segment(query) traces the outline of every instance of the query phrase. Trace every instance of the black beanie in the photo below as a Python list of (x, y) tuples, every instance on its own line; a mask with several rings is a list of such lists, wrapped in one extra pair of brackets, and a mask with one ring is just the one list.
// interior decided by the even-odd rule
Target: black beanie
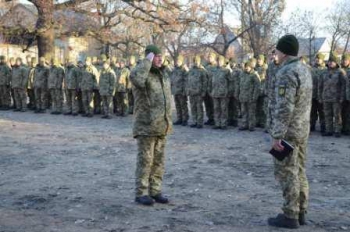
[(294, 56), (298, 56), (299, 48), (299, 43), (296, 37), (293, 35), (288, 34), (279, 39), (278, 43), (277, 44), (276, 49), (287, 55)]

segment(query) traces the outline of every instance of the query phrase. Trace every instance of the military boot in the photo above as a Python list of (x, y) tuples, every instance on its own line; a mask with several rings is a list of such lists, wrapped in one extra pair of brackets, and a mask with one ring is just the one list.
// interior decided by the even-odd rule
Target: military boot
[(300, 214), (299, 212), (299, 217), (298, 221), (299, 219), (299, 224), (303, 226), (303, 225), (307, 225), (306, 218), (306, 213), (305, 212), (301, 212)]
[(167, 204), (169, 203), (169, 199), (162, 195), (162, 194), (158, 194), (154, 196), (151, 197), (155, 200), (155, 202), (163, 204)]
[(341, 137), (341, 133), (339, 132), (337, 132), (333, 135), (337, 138), (340, 138)]
[(172, 124), (174, 125), (182, 125), (182, 120), (177, 120), (177, 121)]
[(280, 214), (275, 218), (269, 218), (268, 220), (268, 224), (271, 226), (283, 228), (296, 229), (300, 227), (299, 222), (297, 219), (293, 219), (287, 218), (284, 214)]
[(195, 124), (191, 124), (190, 127), (192, 128), (196, 128), (197, 126), (196, 122)]
[(154, 204), (154, 200), (149, 196), (145, 195), (145, 196), (136, 197), (135, 200), (136, 203), (147, 206), (152, 206)]
[(188, 125), (187, 121), (183, 121), (182, 124), (182, 126), (187, 126)]

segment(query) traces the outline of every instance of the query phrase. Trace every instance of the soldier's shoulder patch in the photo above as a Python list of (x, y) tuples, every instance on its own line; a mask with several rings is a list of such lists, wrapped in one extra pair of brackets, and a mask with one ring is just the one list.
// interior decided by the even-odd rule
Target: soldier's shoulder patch
[(278, 95), (282, 97), (284, 97), (286, 93), (287, 84), (283, 83), (280, 83), (278, 89)]

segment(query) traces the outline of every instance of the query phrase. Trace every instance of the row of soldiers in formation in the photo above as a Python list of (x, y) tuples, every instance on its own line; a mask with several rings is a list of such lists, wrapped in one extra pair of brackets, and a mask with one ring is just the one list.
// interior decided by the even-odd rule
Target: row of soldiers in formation
[[(11, 58), (6, 62), (6, 56), (0, 56), (0, 110), (10, 110), (11, 97), (15, 111), (27, 111), (27, 99), (29, 99), (28, 107), (34, 109), (36, 113), (41, 113), (51, 106), (52, 114), (81, 115), (91, 117), (95, 114), (103, 113), (103, 118), (111, 118), (111, 113), (115, 112), (119, 116), (125, 116), (133, 111), (133, 104), (132, 85), (130, 81), (130, 73), (136, 65), (136, 57), (130, 56), (127, 67), (124, 60), (117, 61), (115, 57), (109, 59), (103, 54), (100, 59), (87, 57), (85, 63), (80, 60), (76, 66), (73, 60), (69, 60), (63, 67), (57, 59), (52, 59), (50, 67), (44, 57), (40, 57), (38, 65), (35, 58), (27, 57), (27, 65), (19, 58), (15, 59)], [(188, 103), (189, 98), (192, 120), (191, 127), (202, 128), (204, 124), (213, 125), (213, 129), (225, 129), (229, 126), (238, 126), (238, 116), (242, 117), (240, 129), (254, 131), (256, 126), (268, 129), (271, 125), (275, 91), (279, 91), (275, 85), (276, 81), (274, 77), (278, 70), (279, 62), (273, 53), (267, 61), (263, 54), (249, 60), (239, 68), (234, 60), (227, 60), (222, 56), (218, 56), (214, 53), (210, 53), (206, 62), (203, 62), (200, 56), (194, 56), (192, 68), (188, 68), (184, 61), (184, 57), (180, 55), (176, 58), (173, 66), (168, 59), (164, 59), (165, 69), (171, 80), (172, 93), (174, 97), (177, 115), (177, 121), (173, 124), (187, 126), (189, 118)], [(325, 63), (323, 54), (316, 55), (313, 67), (310, 67), (313, 77), (313, 102), (311, 116), (311, 131), (315, 130), (316, 122), (319, 121), (322, 134), (326, 136), (350, 133), (350, 83), (350, 54), (344, 54), (341, 64), (337, 54), (331, 53), (329, 60), (335, 63), (336, 67), (330, 67)], [(66, 111), (63, 113), (64, 93), (66, 101)], [(204, 106), (208, 121), (204, 123)]]
[[(47, 109), (51, 107), (51, 114), (61, 114), (77, 116), (80, 112), (84, 117), (91, 117), (95, 114), (103, 113), (103, 118), (109, 119), (113, 110), (118, 116), (125, 116), (133, 111), (133, 101), (129, 77), (130, 71), (136, 64), (135, 56), (129, 57), (128, 68), (124, 60), (117, 62), (116, 58), (108, 60), (106, 56), (102, 55), (100, 60), (87, 57), (84, 64), (81, 60), (77, 64), (72, 60), (68, 60), (66, 65), (61, 65), (58, 59), (51, 59), (51, 65), (46, 61), (44, 57), (40, 57), (38, 65), (36, 58), (27, 57), (27, 64), (23, 63), (21, 58), (11, 59), (6, 63), (6, 56), (0, 56), (0, 110), (8, 110), (12, 107), (16, 111), (24, 112), (29, 108), (36, 111), (34, 113), (44, 113)], [(63, 112), (64, 96), (66, 100), (66, 108)]]
[[(241, 68), (237, 67), (235, 62), (225, 60), (224, 56), (217, 56), (212, 52), (208, 58), (208, 64), (204, 67), (199, 56), (195, 57), (193, 67), (188, 70), (184, 64), (181, 55), (175, 62), (175, 67), (171, 74), (172, 86), (172, 91), (174, 95), (178, 119), (175, 124), (187, 125), (188, 116), (187, 105), (187, 98), (189, 96), (193, 121), (192, 127), (203, 128), (203, 101), (205, 106), (208, 120), (205, 124), (214, 125), (214, 129), (225, 129), (229, 126), (237, 126), (239, 111), (243, 121), (239, 129), (254, 131), (256, 126), (265, 128), (267, 133), (273, 122), (273, 116), (275, 101), (276, 92), (284, 89), (277, 86), (275, 76), (279, 68), (279, 62), (273, 51), (267, 63), (264, 54), (246, 61)], [(340, 137), (342, 133), (346, 135), (350, 135), (350, 54), (344, 54), (341, 62), (337, 53), (331, 53), (326, 65), (324, 54), (316, 54), (313, 67), (306, 64), (304, 57), (299, 58), (310, 68), (313, 78), (313, 97), (311, 117), (311, 131), (315, 130), (317, 121), (319, 121), (322, 136), (333, 136)]]

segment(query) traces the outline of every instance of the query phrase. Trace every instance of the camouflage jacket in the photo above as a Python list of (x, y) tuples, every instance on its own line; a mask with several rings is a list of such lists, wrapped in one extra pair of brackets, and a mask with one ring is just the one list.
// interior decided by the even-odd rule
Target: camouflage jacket
[(34, 89), (34, 79), (35, 71), (35, 67), (29, 67), (28, 78), (27, 89)]
[(27, 75), (28, 73), (25, 67), (21, 66), (17, 67), (18, 66), (14, 66), (12, 70), (12, 80), (11, 87), (14, 88), (19, 88), (26, 89), (27, 85), (28, 77)]
[(134, 116), (133, 135), (134, 137), (141, 136), (165, 136), (172, 132), (172, 120), (171, 97), (171, 87), (170, 78), (163, 69), (156, 69), (152, 67), (152, 63), (147, 59), (143, 59), (132, 71), (130, 77), (133, 87), (132, 89), (134, 97)]
[(273, 118), (274, 122), (270, 132), (272, 137), (275, 139), (285, 139), (288, 141), (299, 142), (303, 142), (309, 138), (310, 116), (312, 96), (312, 76), (309, 68), (305, 65), (297, 58), (290, 58), (282, 64), (276, 75), (277, 82), (276, 85), (276, 104), (273, 113)]
[(236, 91), (240, 102), (256, 102), (259, 96), (260, 92), (260, 80), (258, 74), (253, 69), (250, 73), (244, 72), (242, 72), (240, 78), (240, 82)]
[(205, 96), (207, 92), (207, 81), (208, 75), (206, 70), (202, 67), (198, 67), (194, 66), (189, 70), (186, 86), (186, 92), (188, 96), (193, 96), (198, 95)]
[(0, 64), (0, 85), (10, 85), (11, 81), (11, 77), (12, 73), (11, 72), (11, 68), (6, 64)]
[(210, 94), (211, 94), (212, 89), (211, 88), (212, 79), (215, 74), (216, 74), (217, 70), (217, 65), (213, 65), (209, 64), (205, 67), (205, 69), (207, 72), (207, 81), (206, 79), (207, 85), (207, 93)]
[(100, 73), (100, 80), (99, 85), (100, 95), (103, 96), (113, 96), (115, 92), (115, 89), (116, 77), (115, 73), (111, 67), (107, 68), (109, 69), (102, 69)]
[(239, 87), (240, 79), (240, 75), (241, 77), (242, 71), (240, 69), (236, 68), (234, 68), (231, 73), (231, 77), (229, 81), (228, 94), (229, 97), (233, 97), (237, 99), (238, 99), (238, 93), (236, 92)]
[(136, 66), (137, 65), (132, 65), (134, 66), (131, 66), (127, 68), (129, 71), (129, 75), (127, 77), (126, 81), (127, 85), (127, 89), (130, 90), (132, 89), (132, 82), (130, 80), (130, 74)]
[(129, 85), (130, 87), (129, 81), (130, 83), (130, 72), (128, 68), (124, 68), (119, 72), (119, 76), (117, 76), (116, 85), (116, 91), (119, 92), (123, 93), (127, 92), (128, 88)]
[(82, 76), (80, 81), (79, 86), (81, 90), (89, 90), (98, 89), (99, 78), (99, 74), (98, 71), (95, 66), (91, 65), (92, 66), (85, 66), (81, 74)]
[(320, 66), (316, 66), (312, 68), (313, 87), (313, 99), (317, 99), (316, 100), (319, 98), (318, 93), (318, 87), (319, 79), (321, 79), (323, 72), (327, 71), (326, 70), (326, 68), (325, 64), (324, 64)]
[(52, 66), (50, 69), (50, 74), (48, 80), (48, 88), (51, 89), (62, 89), (63, 87), (64, 76), (65, 76), (64, 68), (60, 66)]
[(215, 72), (211, 78), (211, 83), (209, 83), (209, 85), (210, 95), (214, 98), (224, 98), (228, 96), (229, 80), (230, 82), (231, 77), (231, 73), (229, 69), (222, 67), (217, 67), (217, 68)]
[(267, 64), (263, 64), (262, 66), (257, 66), (256, 68), (256, 72), (258, 73), (260, 80), (260, 88), (261, 86), (260, 92), (260, 96), (266, 96), (267, 94), (267, 92), (265, 92), (266, 88), (265, 89), (266, 81), (266, 76), (268, 67)]
[(188, 70), (186, 69), (184, 65), (180, 66), (182, 67), (175, 67), (171, 74), (171, 86), (172, 94), (175, 95), (181, 95), (186, 96), (186, 86)]
[(66, 67), (65, 74), (65, 88), (69, 90), (74, 90), (78, 89), (78, 75), (75, 73), (78, 71), (77, 66), (73, 65), (70, 65)]
[(350, 67), (348, 67), (345, 69), (346, 75), (346, 79), (345, 77), (346, 81), (346, 100), (350, 101)]
[(338, 69), (332, 70), (329, 69), (324, 72), (323, 73), (318, 84), (318, 93), (319, 93), (318, 97), (320, 102), (334, 102), (332, 103), (340, 102), (344, 101), (346, 97), (346, 74), (344, 70), (339, 68)]
[(37, 88), (44, 88), (44, 89), (48, 88), (48, 78), (50, 73), (50, 69), (46, 66), (42, 66), (38, 64), (35, 69), (34, 80), (34, 87)]

